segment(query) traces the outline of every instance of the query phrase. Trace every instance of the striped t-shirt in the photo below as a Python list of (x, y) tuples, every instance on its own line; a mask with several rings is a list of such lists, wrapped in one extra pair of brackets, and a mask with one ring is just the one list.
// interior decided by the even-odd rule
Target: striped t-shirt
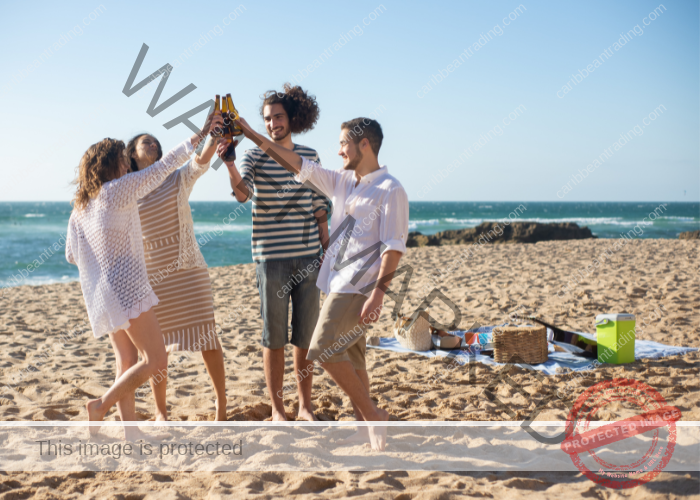
[[(319, 210), (330, 211), (330, 201), (322, 195), (294, 180), (293, 174), (285, 169), (259, 148), (244, 151), (240, 165), (240, 173), (248, 189), (249, 199), (253, 199), (252, 219), (253, 223), (252, 240), (252, 256), (254, 261), (275, 260), (319, 255), (321, 247), (319, 238), (318, 225), (314, 215)], [(299, 155), (320, 163), (317, 152), (309, 147), (294, 144), (294, 151)]]

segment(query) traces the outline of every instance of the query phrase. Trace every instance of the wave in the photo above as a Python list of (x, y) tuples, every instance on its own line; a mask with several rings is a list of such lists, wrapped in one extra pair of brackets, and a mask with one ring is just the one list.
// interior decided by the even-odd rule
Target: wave
[[(645, 221), (641, 220), (625, 220), (621, 217), (584, 217), (552, 218), (534, 217), (532, 218), (522, 218), (510, 219), (510, 222), (558, 223), (565, 223), (569, 222), (576, 223), (581, 226), (615, 226), (630, 227), (638, 225), (643, 226), (649, 226), (654, 224), (654, 221), (649, 220)], [(420, 226), (431, 226), (440, 225), (449, 226), (472, 227), (476, 226), (484, 222), (498, 222), (509, 221), (509, 218), (469, 218), (463, 219), (446, 217), (448, 218), (421, 220), (413, 220), (409, 221), (409, 229), (414, 230)], [(667, 219), (682, 223), (699, 223), (694, 217), (666, 216), (668, 217), (659, 217), (655, 220)]]
[(28, 214), (25, 214), (24, 217), (28, 218), (43, 217), (46, 215), (44, 214), (37, 214), (32, 213)]
[(480, 218), (476, 219), (462, 219), (448, 218), (443, 219), (450, 224), (455, 224), (476, 225), (481, 224), (485, 220)]
[(252, 229), (250, 224), (225, 224), (223, 223), (219, 224), (203, 223), (195, 223), (194, 226), (195, 233), (197, 234), (209, 232), (234, 232), (251, 231)]
[(27, 285), (32, 286), (49, 285), (57, 283), (65, 283), (79, 281), (79, 276), (74, 276), (62, 275), (61, 278), (48, 276), (30, 276), (23, 279), (18, 283), (10, 280), (0, 280), (0, 297), (6, 294), (11, 293), (10, 289), (19, 286), (23, 286)]
[(440, 219), (430, 219), (428, 220), (421, 220), (413, 221), (409, 220), (409, 229), (415, 229), (419, 226), (428, 226), (437, 225), (441, 223)]

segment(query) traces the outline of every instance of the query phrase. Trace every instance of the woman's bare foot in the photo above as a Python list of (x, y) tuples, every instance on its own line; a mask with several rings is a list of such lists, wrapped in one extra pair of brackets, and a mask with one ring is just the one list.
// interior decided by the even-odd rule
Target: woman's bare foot
[[(384, 451), (386, 444), (386, 436), (387, 430), (386, 426), (380, 426), (370, 425), (367, 427), (369, 434), (371, 449), (379, 451)], [(389, 417), (389, 413), (386, 410), (377, 408), (378, 421), (388, 421)]]
[(154, 420), (157, 421), (168, 421), (168, 416), (161, 413), (156, 411)]
[(227, 407), (227, 402), (224, 398), (221, 402), (218, 398), (215, 403), (216, 409), (216, 416), (215, 421), (226, 421), (228, 420), (226, 411)]
[(297, 417), (307, 421), (318, 421), (318, 420), (312, 411), (309, 410), (304, 407), (300, 407), (297, 414)]
[[(86, 404), (86, 408), (88, 416), (88, 421), (92, 422), (97, 421), (102, 421), (104, 417), (104, 413), (102, 410), (102, 400), (98, 398), (98, 399), (88, 401)], [(95, 436), (99, 433), (100, 426), (90, 426), (89, 431), (91, 436)]]

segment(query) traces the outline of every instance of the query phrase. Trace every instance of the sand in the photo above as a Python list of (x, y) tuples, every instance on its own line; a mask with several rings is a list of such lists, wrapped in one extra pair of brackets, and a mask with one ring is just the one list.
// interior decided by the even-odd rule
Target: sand
[[(637, 316), (638, 338), (683, 346), (700, 347), (698, 243), (691, 240), (632, 240), (596, 268), (592, 265), (615, 239), (486, 246), (462, 265), (453, 265), (463, 246), (410, 248), (402, 261), (414, 270), (402, 313), (411, 313), (435, 285), (463, 311), (461, 327), (504, 323), (512, 312), (533, 313), (564, 328), (592, 332), (595, 315), (608, 312), (634, 312)], [(0, 479), (0, 498), (59, 498), (77, 496), (136, 498), (159, 491), (158, 498), (190, 498), (302, 495), (321, 499), (360, 495), (372, 498), (435, 498), (461, 494), (515, 498), (532, 494), (542, 497), (579, 496), (666, 498), (670, 495), (698, 494), (698, 473), (663, 473), (652, 483), (624, 493), (600, 488), (578, 473), (325, 472), (321, 473), (140, 473), (100, 472), (96, 473), (10, 473)], [(114, 380), (114, 356), (107, 340), (96, 341), (89, 330), (79, 283), (13, 288), (1, 300), (0, 349), (0, 420), (85, 420), (85, 399), (103, 394)], [(467, 371), (453, 370), (447, 377), (443, 360), (368, 349), (367, 361), (374, 399), (397, 420), (511, 420), (506, 413), (482, 394), (483, 388), (498, 375), (500, 368), (477, 365), (475, 380), (469, 380)], [(270, 417), (258, 340), (262, 326), (253, 264), (210, 269), (221, 341), (225, 350), (229, 420), (263, 420)], [(621, 377), (643, 380), (683, 412), (682, 420), (700, 421), (699, 354), (688, 355), (599, 368), (581, 377), (564, 374), (545, 378), (547, 384), (565, 388), (572, 398), (599, 381)], [(213, 420), (213, 392), (200, 355), (172, 355), (168, 399), (171, 420), (187, 421)], [(348, 400), (320, 368), (316, 369), (313, 398), (318, 418), (329, 420), (352, 420), (352, 410)], [(497, 394), (521, 420), (527, 417), (535, 405), (516, 391), (503, 386)], [(539, 394), (543, 388), (535, 374), (518, 368), (510, 374), (528, 394)], [(554, 400), (536, 417), (540, 420), (566, 420), (568, 410), (563, 401)], [(381, 318), (370, 335), (390, 336), (392, 301), (387, 300)], [(139, 416), (145, 420), (152, 418), (153, 401), (147, 389), (136, 402)], [(289, 418), (296, 414), (296, 395), (294, 389), (284, 397)], [(437, 303), (430, 313), (447, 320), (453, 316), (446, 306)], [(601, 419), (616, 420), (630, 409), (612, 407)], [(293, 385), (291, 356), (288, 352), (285, 384)], [(118, 420), (115, 410), (106, 419)], [(561, 291), (568, 282), (571, 291)]]

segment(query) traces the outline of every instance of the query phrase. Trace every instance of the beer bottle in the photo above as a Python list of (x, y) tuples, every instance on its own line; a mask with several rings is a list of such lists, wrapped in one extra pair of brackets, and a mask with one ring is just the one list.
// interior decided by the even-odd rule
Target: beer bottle
[(229, 162), (236, 160), (235, 149), (236, 142), (234, 140), (232, 132), (233, 130), (233, 115), (229, 106), (229, 97), (223, 99), (222, 108), (222, 115), (224, 123), (224, 129), (223, 138), (231, 142), (222, 158), (224, 161)]
[(230, 128), (229, 109), (228, 104), (225, 98), (222, 101), (222, 107), (223, 129), (222, 136), (225, 138), (230, 135)]
[[(213, 138), (218, 138), (223, 136), (222, 131), (219, 127), (215, 127), (210, 130), (210, 133)], [(215, 98), (215, 103), (214, 112), (221, 111), (220, 99), (220, 95), (216, 95)]]
[[(239, 115), (232, 101), (231, 94), (227, 94), (226, 99), (229, 109), (230, 117), (231, 121), (239, 119)], [(242, 139), (242, 137), (235, 137), (236, 136), (241, 136), (243, 133), (243, 131), (239, 124), (232, 124), (232, 135), (240, 142)]]

